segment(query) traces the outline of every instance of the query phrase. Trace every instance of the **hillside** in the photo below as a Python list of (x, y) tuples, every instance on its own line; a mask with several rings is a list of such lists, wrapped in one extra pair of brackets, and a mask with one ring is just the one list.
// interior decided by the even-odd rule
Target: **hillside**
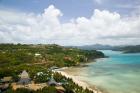
[[(83, 63), (88, 61), (91, 59), (99, 58), (104, 57), (104, 54), (101, 52), (94, 50), (88, 51), (90, 50), (83, 50), (75, 48), (67, 48), (57, 45), (54, 44), (50, 45), (26, 45), (16, 44), (18, 45), (10, 44), (0, 44), (0, 77), (5, 76), (6, 76), (12, 72), (13, 71), (17, 72), (15, 73), (19, 73), (19, 71), (21, 71), (25, 69), (32, 72), (33, 73), (37, 70), (43, 68), (49, 68), (53, 66), (62, 67), (69, 66), (73, 66), (78, 65), (83, 62)], [(32, 66), (31, 68), (29, 67)]]
[(140, 53), (140, 45), (137, 45), (133, 46), (124, 46), (120, 47), (116, 47), (112, 50), (119, 51), (123, 51), (125, 53)]

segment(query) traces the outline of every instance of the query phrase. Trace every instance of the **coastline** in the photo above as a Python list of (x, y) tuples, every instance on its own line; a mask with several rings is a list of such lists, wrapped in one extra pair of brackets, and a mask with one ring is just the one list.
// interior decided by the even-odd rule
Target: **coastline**
[(74, 82), (85, 89), (87, 88), (95, 93), (104, 93), (94, 85), (95, 86), (92, 86), (86, 82), (80, 79), (80, 76), (73, 75), (72, 72), (71, 72), (67, 70), (73, 68), (71, 67), (67, 68), (63, 68), (53, 71), (56, 72), (57, 72), (68, 78), (71, 78), (73, 81)]

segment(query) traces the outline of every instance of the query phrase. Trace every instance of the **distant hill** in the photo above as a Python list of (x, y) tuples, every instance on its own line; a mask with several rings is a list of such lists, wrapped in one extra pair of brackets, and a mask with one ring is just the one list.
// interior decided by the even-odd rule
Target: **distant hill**
[(123, 46), (125, 45), (121, 46), (113, 46), (107, 45), (97, 44), (93, 44), (95, 45), (91, 45), (77, 46), (67, 46), (73, 48), (78, 48), (84, 50), (110, 50), (117, 51), (121, 51), (125, 53), (140, 53), (140, 45), (129, 45)]
[(93, 44), (95, 45), (91, 45), (77, 46), (69, 46), (72, 47), (77, 48), (85, 50), (110, 50), (114, 49), (114, 47), (109, 45), (105, 45), (97, 44)]
[(121, 46), (117, 47), (114, 47), (113, 51), (114, 50), (119, 51), (123, 51), (125, 53), (140, 53), (140, 45), (135, 45), (133, 46), (123, 46), (119, 47)]

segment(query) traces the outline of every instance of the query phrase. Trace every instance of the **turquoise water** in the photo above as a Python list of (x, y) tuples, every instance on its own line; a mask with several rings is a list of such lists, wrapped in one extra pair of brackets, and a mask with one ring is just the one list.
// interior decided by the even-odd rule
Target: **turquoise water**
[(83, 80), (91, 84), (91, 85), (95, 85), (100, 88), (107, 92), (108, 93), (140, 93), (140, 53), (134, 54), (128, 53), (130, 54), (124, 54), (120, 52), (116, 51), (106, 50), (102, 52), (106, 53), (104, 54), (110, 57), (108, 58), (104, 58), (96, 60), (96, 62), (94, 62), (87, 64), (90, 66), (81, 69), (79, 75), (83, 77)]

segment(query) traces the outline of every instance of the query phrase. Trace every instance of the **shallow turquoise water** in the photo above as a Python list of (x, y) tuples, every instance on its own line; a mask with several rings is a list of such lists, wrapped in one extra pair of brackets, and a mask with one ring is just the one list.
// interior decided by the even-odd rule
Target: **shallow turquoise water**
[(80, 69), (82, 70), (80, 74), (83, 78), (83, 80), (93, 85), (95, 85), (104, 90), (108, 92), (109, 93), (140, 93), (140, 53), (134, 54), (128, 53), (130, 54), (124, 54), (120, 52), (116, 51), (106, 50), (102, 52), (106, 53), (104, 54), (110, 57), (108, 58), (104, 58), (96, 60), (97, 62), (87, 64), (90, 66)]

